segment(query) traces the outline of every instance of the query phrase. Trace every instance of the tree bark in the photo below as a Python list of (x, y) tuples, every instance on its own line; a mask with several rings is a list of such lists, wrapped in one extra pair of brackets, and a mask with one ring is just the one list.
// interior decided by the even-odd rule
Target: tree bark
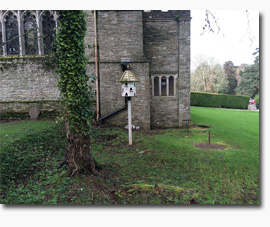
[(67, 130), (67, 143), (68, 149), (66, 155), (66, 162), (68, 166), (67, 173), (70, 176), (76, 176), (80, 173), (91, 173), (96, 176), (101, 174), (96, 170), (96, 168), (95, 161), (90, 151), (91, 146), (90, 145), (90, 136), (86, 136), (82, 137), (70, 132), (66, 126)]

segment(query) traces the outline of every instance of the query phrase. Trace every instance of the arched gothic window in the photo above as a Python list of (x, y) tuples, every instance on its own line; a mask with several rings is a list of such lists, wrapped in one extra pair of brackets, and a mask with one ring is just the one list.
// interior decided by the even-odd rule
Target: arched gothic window
[(56, 30), (57, 11), (45, 10), (47, 11), (35, 10), (30, 11), (26, 10), (0, 10), (0, 55), (33, 55), (40, 54), (38, 55), (48, 54), (52, 46), (53, 40), (55, 36)]
[(7, 54), (10, 55), (16, 55), (20, 54), (19, 42), (19, 38), (18, 21), (17, 16), (12, 12), (8, 12), (8, 13), (6, 16), (5, 28), (6, 34), (6, 38)]
[(37, 29), (37, 25), (35, 15), (31, 14), (30, 12), (26, 12), (24, 15), (23, 20), (24, 30), (25, 48), (25, 53), (28, 54), (33, 55), (38, 54), (38, 48)]
[(53, 17), (49, 11), (45, 11), (42, 16), (42, 29), (43, 37), (44, 53), (47, 54), (49, 53), (49, 50), (51, 50), (55, 34), (55, 30), (56, 24)]

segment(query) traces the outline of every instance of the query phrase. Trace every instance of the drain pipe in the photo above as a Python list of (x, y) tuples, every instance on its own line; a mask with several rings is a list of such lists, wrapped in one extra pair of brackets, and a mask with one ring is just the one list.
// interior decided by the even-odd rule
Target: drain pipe
[(123, 111), (123, 110), (127, 109), (128, 105), (128, 99), (129, 98), (125, 97), (125, 105), (123, 107), (116, 110), (109, 114), (108, 114), (105, 116), (99, 119), (100, 122), (101, 120), (101, 122), (106, 119), (118, 113), (119, 112)]
[(94, 11), (94, 25), (95, 43), (95, 65), (96, 83), (96, 106), (97, 110), (96, 115), (96, 120), (99, 121), (100, 111), (99, 94), (99, 71), (98, 54), (98, 46), (97, 29), (97, 13), (95, 9)]

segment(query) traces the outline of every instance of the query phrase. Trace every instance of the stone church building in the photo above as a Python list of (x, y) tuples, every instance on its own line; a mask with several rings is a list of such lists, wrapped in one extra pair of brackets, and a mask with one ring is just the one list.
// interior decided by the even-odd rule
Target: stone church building
[[(88, 60), (87, 71), (89, 76), (95, 73), (97, 80), (94, 84), (97, 101), (96, 105), (99, 121), (118, 126), (125, 126), (127, 122), (127, 109), (125, 103), (125, 98), (121, 94), (121, 85), (119, 81), (127, 63), (139, 81), (136, 86), (136, 96), (132, 98), (132, 124), (146, 129), (157, 128), (178, 127), (190, 118), (190, 10), (148, 11), (129, 10), (99, 11), (90, 11), (86, 12), (87, 31), (85, 36), (86, 56)], [(0, 112), (1, 118), (23, 117), (28, 116), (29, 109), (34, 106), (39, 108), (42, 116), (52, 115), (61, 108), (59, 101), (59, 91), (57, 87), (57, 76), (53, 67), (45, 63), (49, 47), (53, 39), (51, 29), (57, 27), (57, 11), (44, 11), (0, 10), (0, 76), (1, 80), (0, 101)]]

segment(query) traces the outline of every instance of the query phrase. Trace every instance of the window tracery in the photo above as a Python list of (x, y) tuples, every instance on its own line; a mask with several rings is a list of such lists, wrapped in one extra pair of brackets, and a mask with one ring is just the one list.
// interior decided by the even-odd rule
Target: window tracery
[(52, 46), (53, 40), (55, 36), (55, 29), (57, 25), (57, 12), (49, 10), (44, 11), (38, 10), (33, 11), (25, 10), (8, 11), (4, 10), (0, 10), (0, 55), (39, 55), (48, 54)]

